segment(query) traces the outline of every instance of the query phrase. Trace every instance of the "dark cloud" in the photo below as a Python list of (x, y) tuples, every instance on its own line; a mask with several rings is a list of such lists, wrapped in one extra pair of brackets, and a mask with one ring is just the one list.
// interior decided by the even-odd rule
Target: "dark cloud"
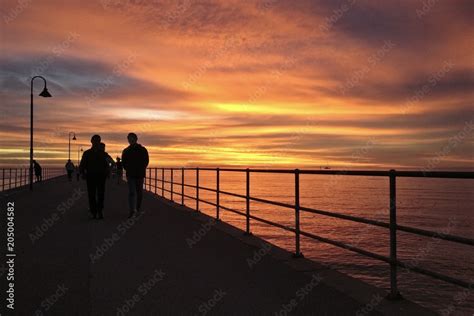
[[(82, 98), (85, 103), (102, 104), (111, 99), (116, 100), (127, 98), (132, 102), (154, 97), (161, 102), (182, 101), (190, 97), (190, 93), (180, 90), (130, 76), (126, 73), (133, 65), (133, 58), (123, 60), (117, 63), (113, 64), (85, 59), (66, 57), (56, 57), (44, 67), (41, 73), (48, 81), (48, 86), (53, 96), (63, 100)], [(0, 81), (2, 85), (2, 95), (12, 103), (22, 101), (29, 88), (31, 75), (37, 73), (33, 71), (42, 64), (36, 60), (48, 60), (48, 56), (44, 56), (37, 59), (29, 58), (29, 56), (0, 58)], [(41, 80), (35, 81), (35, 85), (43, 86)], [(49, 102), (57, 102), (55, 97)]]

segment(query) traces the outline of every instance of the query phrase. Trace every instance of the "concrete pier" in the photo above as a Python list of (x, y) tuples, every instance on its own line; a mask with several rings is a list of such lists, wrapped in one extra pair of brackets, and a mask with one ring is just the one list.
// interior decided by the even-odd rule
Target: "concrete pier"
[[(385, 299), (385, 292), (307, 259), (301, 258), (295, 259), (290, 252), (265, 242), (256, 236), (245, 236), (241, 230), (148, 193), (144, 197), (144, 213), (128, 221), (126, 182), (119, 185), (108, 179), (104, 214), (105, 220), (89, 220), (85, 182), (69, 182), (63, 176), (36, 185), (33, 192), (21, 188), (6, 192), (2, 197), (3, 208), (9, 202), (15, 202), (15, 311), (7, 310), (6, 301), (2, 300), (2, 315), (380, 315), (430, 315), (434, 313), (407, 300), (389, 301)], [(1, 277), (5, 280), (7, 272), (6, 260), (2, 260)], [(6, 224), (2, 219), (2, 232), (6, 232)], [(5, 293), (6, 280), (2, 282), (2, 293)]]

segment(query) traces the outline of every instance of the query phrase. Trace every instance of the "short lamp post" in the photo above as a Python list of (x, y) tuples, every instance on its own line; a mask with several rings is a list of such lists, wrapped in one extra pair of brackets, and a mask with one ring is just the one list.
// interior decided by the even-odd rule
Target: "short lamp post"
[(71, 158), (71, 135), (73, 135), (73, 136), (72, 140), (76, 141), (76, 137), (75, 132), (69, 132), (68, 139), (69, 140), (68, 147), (68, 160), (72, 159)]
[(77, 155), (77, 163), (78, 167), (80, 163), (80, 152), (83, 152), (83, 148), (82, 146), (78, 146)]

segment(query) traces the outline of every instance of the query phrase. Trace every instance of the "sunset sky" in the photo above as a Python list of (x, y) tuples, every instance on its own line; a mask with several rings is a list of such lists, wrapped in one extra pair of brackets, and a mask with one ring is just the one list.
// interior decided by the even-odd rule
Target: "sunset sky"
[(143, 0), (55, 1), (1, 1), (1, 33), (0, 80), (1, 84), (0, 165), (25, 165), (29, 158), (29, 105), (30, 79), (34, 74), (46, 77), (52, 98), (39, 98), (44, 82), (35, 79), (35, 158), (45, 165), (64, 165), (67, 158), (68, 132), (75, 131), (78, 139), (72, 144), (72, 156), (76, 161), (78, 144), (89, 148), (91, 134), (99, 133), (107, 146), (107, 151), (115, 158), (126, 145), (126, 134), (133, 130), (151, 153), (151, 166), (217, 166), (228, 165), (273, 167), (392, 168), (472, 169), (473, 157), (474, 109), (473, 2), (469, 0), (403, 1), (348, 0), (344, 1), (222, 0), (147, 1)]

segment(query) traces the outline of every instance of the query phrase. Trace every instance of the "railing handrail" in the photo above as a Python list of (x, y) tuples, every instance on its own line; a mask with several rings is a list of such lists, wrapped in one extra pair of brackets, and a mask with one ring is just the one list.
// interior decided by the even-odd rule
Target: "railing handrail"
[[(155, 168), (155, 177), (157, 174), (157, 170), (161, 170), (161, 187), (159, 187), (156, 178), (153, 186), (151, 180), (147, 183), (150, 191), (154, 188), (155, 193), (161, 189), (161, 196), (165, 198), (165, 192), (170, 193), (173, 202), (173, 194), (181, 195), (181, 204), (184, 205), (184, 197), (197, 201), (195, 210), (199, 212), (199, 201), (216, 207), (216, 218), (219, 219), (219, 213), (220, 209), (232, 212), (246, 218), (246, 233), (250, 235), (250, 218), (257, 221), (295, 233), (295, 257), (303, 256), (300, 252), (300, 235), (358, 253), (359, 254), (389, 263), (391, 275), (390, 282), (390, 297), (395, 298), (399, 297), (397, 282), (397, 267), (402, 267), (412, 271), (467, 288), (472, 288), (472, 283), (435, 272), (401, 261), (397, 259), (397, 232), (401, 231), (411, 233), (416, 235), (444, 240), (470, 246), (474, 246), (474, 239), (418, 228), (401, 225), (397, 225), (396, 204), (396, 177), (431, 178), (474, 179), (474, 172), (468, 171), (402, 171), (390, 170), (386, 171), (362, 170), (321, 170), (299, 169), (218, 168), (200, 167), (150, 167), (149, 178), (151, 179), (151, 170)], [(390, 192), (389, 205), (389, 223), (341, 213), (321, 210), (300, 205), (299, 188), (299, 176), (302, 174), (354, 176), (376, 176), (389, 178), (389, 188)], [(352, 245), (304, 231), (300, 230), (299, 223), (299, 215), (301, 211), (380, 227), (388, 229), (390, 233), (390, 255), (386, 256), (365, 250)], [(250, 196), (250, 173), (276, 173), (293, 174), (295, 178), (295, 203), (291, 204)], [(284, 225), (250, 214), (250, 201), (274, 205), (295, 210), (295, 228)], [(221, 190), (219, 186), (220, 172), (241, 172), (246, 173), (246, 194), (239, 194)], [(220, 205), (219, 194), (232, 196), (246, 200), (245, 212)], [(199, 171), (216, 171), (216, 189), (205, 187), (199, 185)], [(199, 198), (199, 190), (203, 190), (216, 193), (216, 203)], [(184, 175), (185, 171), (196, 171), (196, 185), (186, 184)], [(175, 182), (172, 176), (169, 182), (165, 177), (165, 173), (168, 169), (172, 175), (174, 170), (181, 170), (181, 182)], [(195, 188), (196, 196), (185, 194), (185, 188)], [(181, 192), (174, 191), (173, 185), (181, 186)], [(165, 184), (170, 184), (171, 191), (165, 188)]]
[[(410, 170), (402, 171), (394, 170), (395, 176), (398, 177), (442, 178), (463, 179), (474, 179), (474, 171), (415, 171)], [(391, 171), (383, 170), (346, 170), (342, 169), (338, 170), (336, 169), (330, 170), (308, 169), (298, 169), (300, 174), (338, 175), (351, 176), (371, 176), (386, 177), (390, 176)], [(241, 172), (245, 173), (247, 169), (251, 172), (258, 173), (273, 173), (294, 174), (294, 169), (273, 169), (251, 168), (221, 168), (199, 167), (150, 167), (150, 169), (179, 170), (191, 170), (195, 171), (198, 169), (201, 171), (217, 171), (218, 169), (222, 172)]]
[[(5, 168), (1, 167), (0, 170), (1, 181), (0, 192), (6, 191), (29, 185), (29, 167), (11, 168)], [(46, 167), (42, 167), (42, 180), (48, 180), (65, 174), (64, 168)], [(34, 182), (37, 182), (36, 179), (33, 179)]]

